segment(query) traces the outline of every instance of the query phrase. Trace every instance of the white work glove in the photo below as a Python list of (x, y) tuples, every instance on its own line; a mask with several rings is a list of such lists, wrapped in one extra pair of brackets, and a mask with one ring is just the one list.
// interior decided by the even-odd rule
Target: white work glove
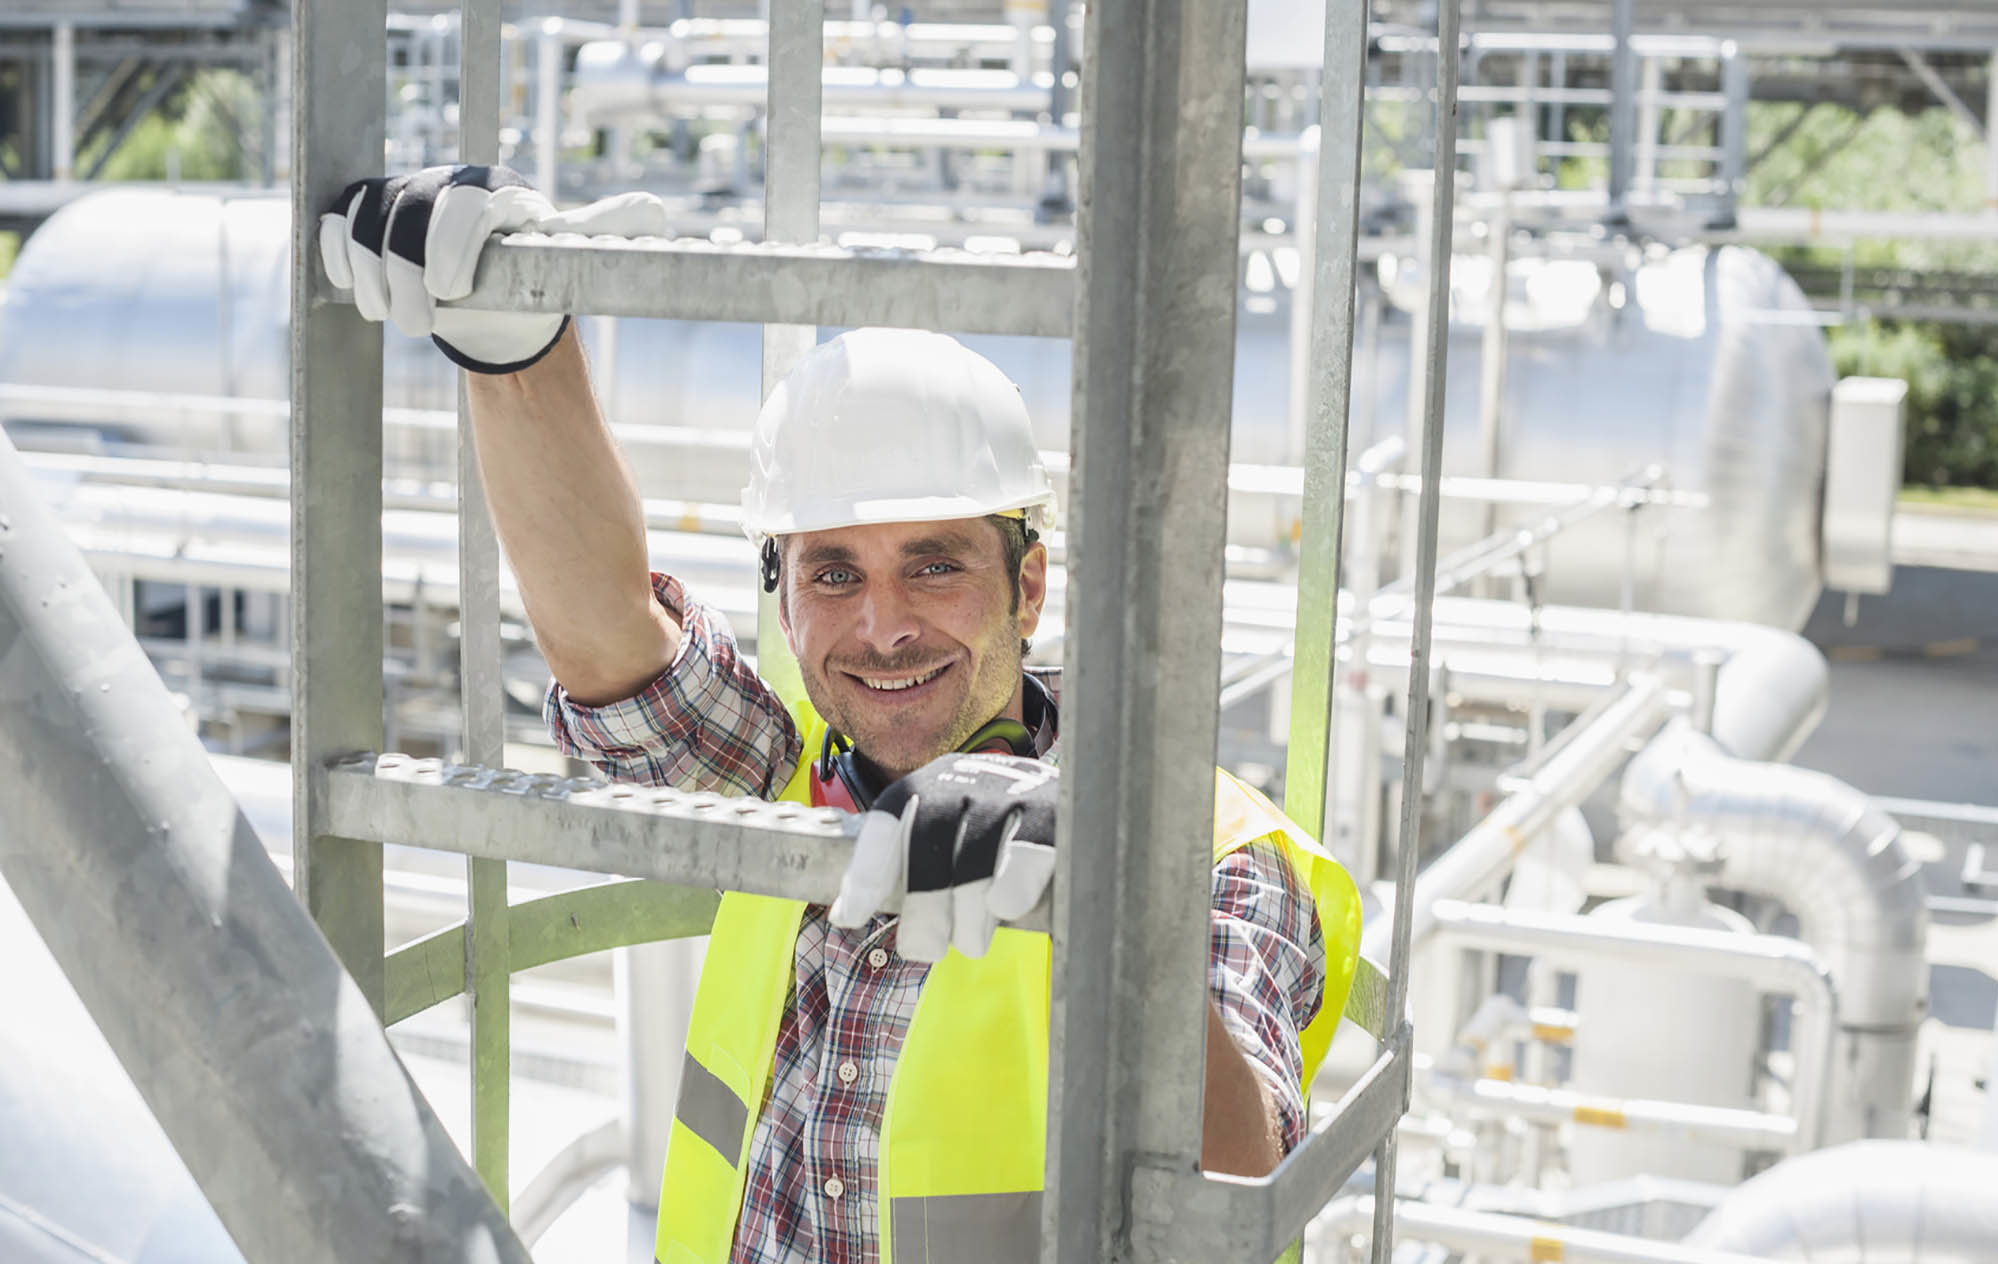
[(513, 171), (499, 166), (438, 166), (409, 175), (366, 179), (349, 185), (320, 220), (319, 251), (331, 284), (352, 291), (359, 314), (372, 321), (390, 320), (409, 336), (429, 336), (452, 361), (476, 373), (511, 373), (530, 366), (554, 346), (569, 318), (560, 314), (473, 311), (437, 307), (471, 292), (481, 251), (493, 234), (523, 231), (621, 236), (662, 235), (667, 231), (666, 209), (650, 193), (625, 193), (563, 213)]
[(853, 857), (830, 915), (833, 925), (850, 929), (864, 925), (899, 891), (905, 890), (897, 946), (902, 957), (930, 963), (941, 959), (952, 945), (965, 957), (983, 957), (1000, 922), (1024, 917), (1040, 901), (1052, 878), (1059, 781), (1056, 767), (1031, 759), (995, 754), (952, 754), (931, 762), (883, 790), (864, 819)]

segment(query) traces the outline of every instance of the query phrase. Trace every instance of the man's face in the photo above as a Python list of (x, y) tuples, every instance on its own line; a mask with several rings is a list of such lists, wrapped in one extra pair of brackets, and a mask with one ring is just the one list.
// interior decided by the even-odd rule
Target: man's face
[(956, 748), (991, 719), (1004, 713), (1019, 719), (1020, 641), (1036, 629), (1046, 592), (1046, 552), (1038, 542), (1030, 547), (1020, 569), (1017, 610), (1000, 527), (982, 519), (857, 526), (804, 534), (784, 540), (784, 631), (800, 666), (808, 696), (821, 715), (890, 776), (900, 776)]

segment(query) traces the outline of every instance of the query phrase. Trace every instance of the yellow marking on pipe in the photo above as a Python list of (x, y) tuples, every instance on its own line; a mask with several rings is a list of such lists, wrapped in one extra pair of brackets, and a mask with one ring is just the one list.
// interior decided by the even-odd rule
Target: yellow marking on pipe
[(1931, 657), (1950, 657), (1967, 655), (1976, 653), (1979, 648), (1979, 640), (1973, 636), (1928, 643), (1924, 647), (1924, 654)]
[(691, 505), (683, 510), (678, 522), (678, 527), (680, 531), (688, 533), (698, 532), (702, 526), (702, 516), (698, 508)]
[(1490, 1064), (1485, 1071), (1486, 1078), (1503, 1082), (1511, 1082), (1516, 1074), (1511, 1066), (1503, 1064)]
[(1507, 825), (1502, 828), (1503, 835), (1508, 839), (1511, 845), (1511, 852), (1515, 857), (1524, 849), (1528, 841), (1527, 837), (1517, 826)]
[(1544, 1043), (1559, 1044), (1569, 1043), (1573, 1039), (1575, 1032), (1573, 1025), (1561, 1024), (1536, 1023), (1531, 1026), (1530, 1035), (1533, 1040)]
[(1563, 1242), (1559, 1238), (1535, 1235), (1528, 1243), (1528, 1260), (1538, 1262), (1559, 1262), (1564, 1260), (1565, 1250)]
[(1835, 646), (1827, 648), (1827, 656), (1834, 661), (1855, 662), (1880, 661), (1884, 656), (1884, 651), (1878, 646)]
[(1600, 1127), (1620, 1129), (1626, 1127), (1626, 1118), (1624, 1112), (1619, 1108), (1582, 1105), (1574, 1108), (1572, 1118), (1576, 1123)]

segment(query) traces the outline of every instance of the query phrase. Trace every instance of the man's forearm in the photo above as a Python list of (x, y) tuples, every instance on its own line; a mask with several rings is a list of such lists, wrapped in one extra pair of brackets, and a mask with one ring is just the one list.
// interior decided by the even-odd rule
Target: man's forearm
[(1206, 1171), (1245, 1176), (1264, 1176), (1274, 1169), (1283, 1155), (1270, 1094), (1226, 1029), (1211, 997), (1208, 1012), (1202, 1166)]
[(630, 696), (661, 672), (677, 651), (679, 628), (653, 598), (642, 507), (634, 482), (595, 399), (574, 322), (547, 356), (519, 374), (467, 375), (470, 412), (488, 503), (539, 644), (557, 680), (581, 703), (604, 703)]

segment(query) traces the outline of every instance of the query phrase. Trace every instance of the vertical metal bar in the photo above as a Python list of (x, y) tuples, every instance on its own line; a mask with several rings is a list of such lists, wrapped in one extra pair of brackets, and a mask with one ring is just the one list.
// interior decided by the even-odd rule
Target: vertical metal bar
[(1745, 174), (1747, 126), (1746, 112), (1750, 88), (1748, 64), (1745, 52), (1732, 40), (1723, 45), (1722, 73), (1725, 102), (1721, 125), (1721, 191), (1724, 214), (1728, 223), (1734, 221)]
[(1102, 4), (1087, 8), (1076, 334), (1065, 723), (1076, 757), (1064, 773), (1060, 835), (1087, 845), (1061, 848), (1057, 881), (1050, 1118), (1041, 1259), (1071, 1264), (1123, 1258), (1132, 1175), (1137, 1162), (1190, 1173), (1199, 1165), (1204, 1081), (1207, 941), (1214, 753), (1217, 738), (1222, 565), (1236, 312), (1246, 7), (1228, 0), (1147, 0), (1107, 14)]
[(205, 606), (201, 586), (188, 584), (185, 595), (185, 616), (184, 625), (187, 657), (186, 674), (187, 693), (195, 732), (199, 734), (203, 707), (204, 675)]
[[(472, 1146), (475, 1165), (489, 1192), (504, 1210), (508, 1204), (510, 1069), (510, 934), (506, 861), (467, 859), (466, 988), (472, 1003)], [(458, 409), (460, 418), (458, 470), (460, 693), (464, 758), (470, 763), (497, 768), (505, 763), (498, 543), (483, 492), (461, 372)], [(488, 164), (497, 161), (500, 100), (499, 63), (501, 35), (498, 0), (465, 0), (460, 14), (459, 137), (461, 162)]]
[(1637, 107), (1637, 69), (1635, 53), (1631, 45), (1634, 0), (1612, 0), (1612, 29), (1609, 180), (1608, 187), (1608, 217), (1613, 221), (1627, 218), (1627, 201), (1631, 183)]
[(384, 1006), (382, 852), (375, 844), (321, 836), (325, 812), (319, 779), (306, 774), (332, 754), (380, 748), (383, 720), (383, 626), (381, 596), (382, 332), (334, 297), (317, 260), (317, 220), (348, 182), (382, 168), (385, 97), (385, 0), (345, 0), (338, 4), (302, 4), (292, 15), (296, 95), (293, 110), (291, 330), (291, 673), (295, 888), (378, 1015)]
[(64, 182), (73, 178), (75, 157), (74, 131), (76, 115), (75, 73), (76, 65), (74, 23), (56, 22), (53, 27), (51, 137), (53, 179)]
[(1985, 209), (1987, 213), (1998, 214), (1998, 52), (1994, 52), (1987, 68), (1988, 89), (1985, 122), (1986, 154), (1985, 159)]
[[(1559, 91), (1568, 87), (1568, 57), (1566, 51), (1555, 51), (1550, 56), (1550, 88), (1557, 90), (1549, 105), (1548, 138), (1557, 142), (1565, 142), (1568, 138), (1566, 134), (1566, 101)], [(1559, 160), (1554, 159), (1554, 168), (1557, 173)]]
[[(824, 0), (772, 0), (770, 9), (765, 140), (765, 240), (810, 243), (818, 238), (824, 41)], [(759, 593), (757, 671), (786, 697), (803, 694), (796, 664), (780, 634), (775, 595)], [(764, 397), (817, 342), (815, 326), (768, 325), (763, 330), (762, 393)]]
[[(1069, 107), (1071, 89), (1067, 85), (1066, 78), (1073, 68), (1070, 22), (1071, 0), (1049, 0), (1047, 11), (1051, 26), (1049, 120), (1056, 127), (1063, 126)], [(1047, 184), (1041, 200), (1039, 215), (1045, 220), (1069, 213), (1073, 208), (1068, 185), (1068, 156), (1051, 149), (1047, 156)]]
[[(1395, 901), (1387, 1012), (1398, 1020), (1406, 1010), (1410, 968), (1410, 927), (1424, 795), (1422, 791), (1429, 716), (1430, 666), (1444, 421), (1451, 233), (1454, 199), (1460, 0), (1439, 0), (1435, 178), (1430, 215), (1432, 269), (1429, 275), (1427, 359), (1423, 380), (1424, 416), (1421, 447), (1418, 527), (1413, 574), (1415, 581), (1400, 813), (1397, 831)], [(1376, 1152), (1376, 1195), (1371, 1259), (1384, 1264), (1392, 1257), (1397, 1131), (1390, 1127)]]
[(1369, 10), (1368, 0), (1331, 0), (1327, 7), (1313, 226), (1299, 225), (1299, 234), (1311, 234), (1310, 339), (1298, 610), (1291, 684), (1290, 725), (1285, 785), (1285, 811), (1314, 836), (1323, 838), (1334, 692), (1334, 635), (1340, 574), (1351, 400), (1365, 59)]
[(559, 18), (543, 19), (536, 43), (535, 119), (534, 130), (536, 173), (534, 183), (551, 201), (559, 200), (560, 120), (559, 115), (560, 82), (564, 48), (560, 34), (561, 23)]
[[(1505, 321), (1510, 253), (1510, 189), (1499, 191), (1500, 202), (1487, 226), (1491, 276), (1481, 349), (1480, 372), (1480, 472), (1491, 479), (1499, 476), (1509, 340)], [(1496, 501), (1486, 501), (1481, 534), (1487, 538), (1497, 530), (1498, 507)], [(1480, 580), (1480, 591), (1491, 592), (1494, 581), (1487, 577)], [(1510, 130), (1501, 128), (1496, 131), (1510, 140)]]
[(1663, 61), (1657, 57), (1648, 57), (1643, 60), (1640, 79), (1641, 85), (1638, 106), (1632, 186), (1648, 194), (1656, 191), (1658, 177), (1657, 167), (1662, 115), (1659, 99), (1663, 91)]

